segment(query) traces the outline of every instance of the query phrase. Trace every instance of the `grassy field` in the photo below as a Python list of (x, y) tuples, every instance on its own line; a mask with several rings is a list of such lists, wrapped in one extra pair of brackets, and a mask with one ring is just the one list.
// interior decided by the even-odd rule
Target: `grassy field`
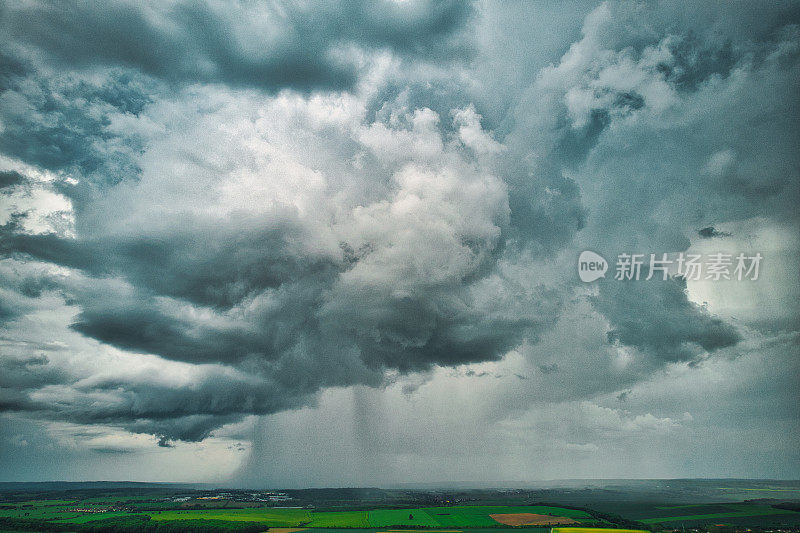
[(321, 512), (311, 513), (311, 520), (307, 527), (322, 528), (350, 527), (357, 528), (366, 528), (370, 527), (367, 511), (344, 511), (342, 512)]
[(375, 510), (369, 511), (313, 512), (297, 509), (229, 509), (164, 511), (146, 512), (155, 520), (215, 519), (224, 520), (257, 521), (273, 527), (344, 528), (389, 528), (394, 526), (409, 527), (451, 528), (492, 528), (498, 526), (498, 522), (491, 518), (489, 514), (523, 513), (550, 514), (556, 516), (565, 516), (579, 520), (593, 520), (586, 512), (555, 507), (537, 506), (461, 506), (459, 507), (441, 507)]
[[(256, 508), (234, 508), (139, 510), (128, 511), (116, 510), (121, 502), (98, 498), (91, 502), (85, 501), (48, 500), (37, 502), (22, 502), (0, 509), (0, 517), (46, 520), (51, 522), (81, 524), (104, 519), (146, 515), (157, 521), (216, 520), (239, 522), (256, 522), (272, 528), (303, 528), (328, 529), (345, 528), (370, 529), (399, 527), (404, 528), (409, 527), (454, 530), (465, 528), (491, 528), (496, 531), (501, 525), (488, 515), (495, 514), (530, 513), (569, 517), (588, 524), (598, 524), (587, 512), (554, 507), (539, 506), (461, 506), (343, 511), (313, 511), (305, 509), (264, 507)], [(112, 508), (103, 512), (84, 512), (73, 510), (77, 508), (102, 509), (108, 507)]]
[[(150, 508), (133, 505), (121, 505), (122, 501), (111, 498), (97, 498), (92, 501), (56, 500), (27, 501), (0, 505), (0, 517), (15, 519), (42, 520), (54, 523), (79, 525), (112, 518), (132, 518), (148, 516), (157, 522), (198, 523), (205, 521), (242, 526), (246, 523), (257, 524), (272, 528), (297, 528), (310, 529), (309, 533), (327, 533), (357, 529), (364, 533), (391, 533), (398, 528), (413, 529), (421, 533), (452, 532), (476, 533), (481, 529), (495, 533), (510, 532), (513, 528), (499, 524), (489, 515), (527, 513), (571, 518), (579, 522), (578, 527), (554, 527), (551, 533), (634, 533), (638, 530), (598, 529), (615, 525), (593, 517), (585, 511), (549, 506), (523, 505), (476, 505), (340, 511), (315, 511), (310, 509), (265, 507), (227, 508), (228, 502), (218, 502), (219, 508), (157, 510), (162, 503), (151, 500), (145, 503)], [(631, 518), (641, 523), (667, 526), (726, 522), (755, 523), (759, 520), (782, 523), (800, 524), (800, 513), (756, 503), (714, 503), (667, 506), (646, 506), (636, 511)], [(550, 533), (549, 527), (526, 527), (527, 533)], [(81, 512), (74, 509), (95, 509), (103, 512)]]
[(238, 521), (260, 522), (271, 527), (295, 527), (308, 524), (312, 519), (310, 511), (300, 509), (285, 509), (258, 508), (254, 509), (219, 509), (197, 510), (175, 510), (159, 511), (143, 513), (150, 515), (153, 520), (196, 520), (200, 519), (213, 520)]
[(369, 516), (370, 527), (408, 526), (418, 526), (438, 528), (466, 528), (495, 527), (499, 524), (488, 515), (495, 514), (530, 513), (539, 514), (549, 514), (555, 516), (565, 516), (578, 520), (593, 520), (586, 512), (555, 507), (537, 506), (451, 506), (449, 507), (434, 507), (411, 509), (370, 511)]
[(68, 518), (62, 516), (61, 519), (53, 520), (54, 522), (61, 523), (67, 523), (80, 524), (95, 521), (101, 519), (126, 517), (131, 515), (131, 513), (122, 511), (118, 512), (110, 512), (91, 514), (80, 514), (72, 515)]
[[(132, 530), (147, 523), (153, 531), (194, 530), (256, 532), (270, 528), (277, 533), (347, 533), (521, 533), (551, 533), (548, 517), (566, 517), (578, 523), (553, 525), (553, 533), (633, 533), (628, 529), (609, 529), (615, 527), (631, 529), (697, 527), (720, 523), (743, 527), (800, 527), (800, 512), (775, 507), (767, 500), (750, 501), (710, 498), (700, 482), (689, 486), (690, 494), (684, 497), (685, 483), (671, 480), (668, 487), (677, 486), (669, 498), (639, 493), (641, 483), (636, 484), (636, 490), (610, 499), (602, 490), (590, 501), (586, 499), (593, 495), (567, 491), (562, 494), (532, 495), (523, 491), (472, 491), (452, 494), (435, 491), (423, 497), (418, 493), (377, 489), (312, 489), (288, 493), (291, 507), (275, 507), (267, 499), (273, 492), (253, 493), (246, 491), (199, 490), (180, 488), (79, 488), (69, 490), (11, 493), (0, 502), (0, 531), (60, 529), (74, 532), (126, 528)], [(529, 505), (531, 501), (562, 502), (566, 505), (593, 508), (592, 512), (545, 505)], [(770, 482), (769, 487), (783, 487), (779, 482)]]

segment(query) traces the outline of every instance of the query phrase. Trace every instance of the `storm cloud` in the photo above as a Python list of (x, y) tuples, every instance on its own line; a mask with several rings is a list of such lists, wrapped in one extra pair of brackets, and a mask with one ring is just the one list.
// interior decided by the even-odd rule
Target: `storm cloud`
[[(548, 429), (576, 455), (600, 450), (591, 435), (613, 440), (623, 433), (657, 435), (693, 421), (681, 412), (631, 414), (617, 405), (637, 405), (638, 386), (676, 372), (749, 358), (775, 334), (787, 348), (797, 305), (745, 317), (702, 301), (714, 288), (677, 278), (647, 281), (605, 279), (586, 286), (576, 278), (575, 260), (587, 248), (611, 259), (622, 253), (676, 253), (721, 243), (748, 252), (775, 228), (798, 228), (797, 90), (800, 78), (799, 11), (793, 2), (754, 9), (743, 2), (719, 9), (611, 2), (579, 4), (560, 32), (496, 25), (511, 18), (545, 21), (534, 11), (551, 7), (419, 0), (362, 5), (358, 2), (174, 3), (26, 3), (2, 6), (0, 50), (0, 323), (3, 327), (0, 406), (11, 417), (149, 435), (162, 447), (217, 438), (255, 414), (291, 428), (313, 408), (339, 412), (326, 401), (355, 390), (356, 416), (385, 417), (376, 394), (396, 404), (443, 401), (431, 389), (481, 388), (472, 423), (440, 422), (465, 436), (475, 423), (500, 424), (492, 440), (468, 444), (475, 455), (536, 428)], [(782, 269), (797, 257), (796, 241), (773, 236), (771, 262), (757, 288), (762, 295), (779, 291)], [(355, 444), (376, 453), (399, 453), (390, 443), (362, 435)], [(546, 405), (562, 405), (574, 423), (562, 429)], [(503, 51), (512, 37), (523, 43), (518, 57)], [(493, 75), (494, 69), (515, 74), (502, 84)], [(404, 423), (425, 433), (431, 427), (408, 418)], [(286, 438), (258, 425), (276, 441)]]
[(99, 9), (90, 2), (77, 0), (58, 4), (34, 3), (3, 6), (3, 27), (7, 45), (30, 47), (33, 54), (41, 53), (57, 68), (75, 69), (122, 66), (135, 68), (143, 73), (174, 82), (219, 82), (231, 85), (252, 86), (272, 91), (288, 88), (304, 91), (318, 89), (349, 89), (357, 82), (359, 54), (385, 49), (415, 60), (443, 60), (468, 56), (471, 48), (467, 40), (457, 38), (472, 17), (473, 7), (470, 2), (415, 2), (407, 4), (385, 1), (376, 3), (326, 1), (313, 6), (299, 2), (271, 2), (258, 4), (247, 2), (112, 2)]

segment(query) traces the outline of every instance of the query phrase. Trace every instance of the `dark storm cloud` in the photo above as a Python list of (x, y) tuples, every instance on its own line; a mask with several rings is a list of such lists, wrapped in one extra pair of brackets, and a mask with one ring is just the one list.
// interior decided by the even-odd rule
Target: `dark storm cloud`
[[(543, 287), (507, 294), (502, 303), (487, 298), (501, 251), (498, 240), (507, 210), (501, 182), (460, 161), (461, 153), (431, 154), (444, 160), (429, 168), (401, 167), (395, 191), (389, 198), (398, 208), (380, 200), (369, 207), (367, 223), (375, 234), (365, 241), (360, 230), (341, 229), (356, 245), (336, 237), (331, 248), (316, 243), (318, 227), (297, 209), (266, 204), (258, 215), (195, 216), (186, 212), (182, 190), (156, 219), (147, 212), (153, 204), (146, 187), (153, 174), (115, 185), (125, 191), (103, 190), (76, 213), (79, 236), (26, 232), (26, 217), (20, 214), (1, 228), (0, 249), (5, 257), (23, 264), (32, 261), (74, 269), (73, 276), (31, 274), (15, 286), (32, 299), (52, 290), (77, 310), (70, 322), (72, 330), (129, 352), (155, 354), (170, 360), (192, 363), (222, 363), (255, 376), (255, 383), (204, 376), (191, 389), (142, 383), (141, 379), (84, 383), (69, 378), (43, 385), (44, 390), (21, 388), (5, 408), (79, 424), (106, 424), (153, 433), (166, 441), (203, 439), (219, 426), (250, 414), (265, 414), (309, 404), (321, 388), (357, 384), (379, 385), (385, 370), (428, 370), (434, 366), (496, 359), (522, 339), (535, 336), (557, 316), (558, 296)], [(180, 153), (203, 169), (211, 168), (216, 182), (220, 166), (206, 165), (201, 156)], [(424, 202), (407, 213), (405, 197), (417, 195)], [(189, 173), (180, 176), (186, 189), (193, 186), (198, 176)], [(378, 151), (372, 169), (387, 165)], [(397, 234), (399, 224), (411, 224), (410, 231)], [(400, 126), (395, 135), (411, 134)], [(209, 202), (203, 187), (200, 202)], [(464, 207), (481, 201), (471, 212)], [(413, 132), (425, 138), (428, 130)], [(439, 176), (440, 164), (448, 171)]]
[(608, 334), (609, 341), (635, 347), (656, 357), (668, 361), (690, 361), (704, 353), (735, 345), (743, 338), (735, 328), (721, 319), (711, 316), (706, 309), (688, 300), (685, 280), (680, 277), (663, 281), (654, 279), (649, 281), (637, 280), (626, 281), (610, 280), (600, 285), (599, 294), (591, 299), (594, 304), (608, 319), (613, 329)]
[(4, 322), (18, 316), (18, 311), (15, 307), (4, 302), (0, 302), (0, 323)]
[(270, 340), (263, 335), (240, 330), (216, 330), (210, 327), (203, 336), (185, 334), (192, 324), (160, 312), (152, 299), (123, 299), (111, 292), (110, 301), (84, 305), (82, 310), (71, 327), (85, 335), (119, 348), (141, 353), (154, 353), (176, 360), (199, 362), (218, 361), (235, 362), (256, 351), (266, 355), (264, 348)]
[(197, 366), (189, 383), (182, 374), (175, 378), (153, 375), (101, 375), (79, 380), (70, 371), (52, 363), (46, 355), (0, 359), (0, 406), (3, 411), (27, 412), (28, 416), (86, 425), (103, 424), (121, 427), (134, 432), (148, 433), (170, 440), (198, 441), (204, 439), (215, 429), (224, 424), (240, 420), (244, 414), (265, 414), (305, 405), (312, 401), (319, 386), (315, 381), (304, 386), (296, 382), (284, 383), (278, 380), (267, 380), (217, 365)]
[(731, 234), (726, 232), (720, 231), (713, 227), (714, 226), (710, 226), (698, 230), (698, 235), (703, 238), (726, 237), (732, 236)]
[[(288, 356), (301, 340), (302, 328), (315, 328), (314, 318), (306, 315), (312, 310), (320, 288), (293, 284), (280, 289), (286, 294), (275, 310), (264, 310), (231, 320), (221, 315), (218, 322), (200, 322), (164, 309), (157, 298), (141, 293), (133, 293), (113, 287), (102, 290), (95, 288), (78, 288), (72, 293), (81, 304), (81, 310), (70, 327), (86, 335), (122, 349), (140, 353), (154, 353), (169, 359), (196, 363), (205, 362), (222, 362), (236, 365), (255, 357), (272, 366), (280, 356)], [(314, 382), (324, 380), (325, 376), (310, 375), (308, 379)]]
[(0, 228), (0, 252), (11, 255), (21, 254), (62, 266), (79, 269), (96, 276), (116, 276), (126, 279), (138, 287), (156, 294), (180, 298), (193, 303), (227, 309), (256, 292), (294, 282), (304, 277), (324, 276), (334, 265), (330, 258), (300, 256), (291, 250), (291, 241), (302, 239), (303, 230), (291, 221), (270, 227), (259, 226), (259, 220), (246, 217), (231, 217), (226, 220), (199, 220), (192, 223), (194, 232), (188, 233), (178, 229), (168, 234), (150, 235), (136, 234), (117, 237), (80, 240), (61, 237), (53, 233), (27, 234), (19, 231), (19, 219)]
[(64, 266), (75, 268), (88, 269), (92, 266), (91, 253), (91, 248), (71, 239), (63, 239), (53, 233), (31, 235), (20, 232), (20, 219), (26, 218), (24, 214), (0, 227), (0, 252), (6, 256), (13, 256), (19, 254), (32, 257)]
[(2, 171), (0, 174), (0, 189), (12, 188), (13, 187), (20, 184), (25, 183), (26, 178), (18, 172), (14, 171)]
[[(199, 441), (205, 438), (215, 429), (227, 423), (240, 420), (243, 413), (256, 414), (270, 413), (296, 407), (309, 402), (311, 397), (303, 397), (296, 391), (282, 391), (289, 394), (280, 395), (273, 390), (254, 380), (247, 380), (240, 377), (223, 376), (205, 376), (202, 383), (190, 387), (141, 383), (135, 384), (123, 381), (99, 383), (77, 388), (86, 395), (75, 398), (69, 407), (52, 413), (74, 423), (119, 425), (135, 432), (155, 434), (171, 440)], [(113, 401), (112, 405), (98, 405), (93, 399), (95, 394), (99, 397), (110, 397)], [(32, 409), (42, 408), (46, 415), (49, 406), (33, 404)]]
[[(18, 358), (7, 356), (0, 360), (0, 411), (35, 411), (29, 397), (29, 393), (51, 386), (69, 382), (70, 378), (68, 374), (61, 369), (49, 363), (49, 359), (42, 354)], [(6, 353), (10, 352), (9, 345), (5, 345)]]
[[(0, 326), (7, 325), (33, 311), (37, 307), (32, 304), (31, 298), (38, 298), (44, 290), (55, 287), (39, 275), (23, 275), (14, 271), (13, 266), (10, 273), (8, 269), (0, 272)], [(7, 226), (0, 226), (1, 235)], [(35, 350), (40, 348), (44, 345), (36, 345)], [(15, 217), (11, 215), (12, 223)], [(0, 258), (4, 254), (0, 252)]]
[(36, 389), (48, 384), (59, 383), (64, 379), (64, 375), (60, 370), (49, 365), (49, 359), (43, 354), (20, 358), (6, 358), (0, 361), (0, 368), (2, 368), (2, 376), (0, 382), (4, 391), (8, 392), (13, 389)]
[[(474, 296), (469, 294), (470, 285), (466, 279), (456, 284), (429, 284), (422, 293), (398, 298), (388, 298), (383, 290), (369, 292), (358, 286), (349, 288), (325, 305), (321, 311), (323, 331), (337, 331), (353, 337), (367, 364), (377, 367), (386, 366), (404, 371), (425, 370), (433, 363), (440, 365), (456, 365), (497, 359), (527, 336), (534, 340), (539, 332), (549, 327), (560, 306), (559, 294), (539, 287), (531, 293), (507, 300), (508, 309), (498, 309), (491, 305), (472, 303)], [(485, 314), (476, 312), (472, 305), (477, 305)]]
[(254, 4), (245, 2), (219, 3), (194, 1), (166, 4), (117, 1), (98, 6), (90, 2), (76, 0), (54, 4), (32, 4), (4, 7), (3, 26), (8, 41), (32, 46), (42, 51), (60, 68), (81, 68), (95, 66), (126, 66), (165, 80), (184, 82), (212, 82), (259, 87), (272, 91), (284, 88), (303, 90), (350, 88), (356, 80), (356, 70), (351, 61), (341, 57), (340, 49), (351, 45), (368, 50), (390, 49), (404, 56), (437, 60), (463, 56), (470, 48), (455, 38), (472, 16), (472, 6), (469, 2), (425, 0), (406, 4), (390, 2), (274, 2)]

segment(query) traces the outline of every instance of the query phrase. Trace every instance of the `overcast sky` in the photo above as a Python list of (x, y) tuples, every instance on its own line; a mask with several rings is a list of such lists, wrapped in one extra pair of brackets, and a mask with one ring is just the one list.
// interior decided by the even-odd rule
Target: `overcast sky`
[[(201, 481), (273, 487), (372, 485), (449, 481), (509, 484), (553, 478), (686, 477), (800, 478), (800, 285), (798, 281), (800, 176), (800, 3), (783, 1), (665, 2), (391, 1), (23, 1), (0, 2), (0, 479)], [(618, 254), (698, 254), (705, 259), (718, 252), (763, 257), (757, 279), (664, 278), (614, 279)], [(585, 284), (578, 277), (578, 255), (588, 249), (608, 261), (606, 277)]]

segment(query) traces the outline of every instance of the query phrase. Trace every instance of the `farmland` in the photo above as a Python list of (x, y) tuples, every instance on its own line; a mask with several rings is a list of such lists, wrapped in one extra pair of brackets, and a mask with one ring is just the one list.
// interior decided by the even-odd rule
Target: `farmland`
[(616, 490), (547, 491), (548, 499), (536, 501), (534, 491), (411, 491), (372, 489), (318, 489), (282, 492), (177, 488), (53, 491), (22, 493), (0, 493), (0, 531), (106, 531), (129, 532), (235, 531), (257, 533), (268, 529), (273, 533), (400, 533), (411, 531), (422, 533), (510, 533), (522, 529), (526, 533), (633, 533), (643, 531), (672, 531), (689, 527), (702, 531), (716, 524), (800, 531), (800, 513), (792, 500), (714, 501), (707, 497), (696, 497), (694, 504), (666, 495), (660, 500), (640, 489), (627, 493)]
[(271, 528), (307, 528), (320, 529), (341, 528), (354, 529), (397, 528), (489, 528), (496, 529), (504, 524), (491, 516), (535, 516), (553, 519), (553, 524), (563, 519), (567, 523), (574, 521), (590, 524), (600, 523), (586, 512), (547, 506), (468, 506), (338, 511), (313, 511), (304, 509), (258, 508), (173, 509), (159, 510), (138, 510), (132, 506), (126, 510), (66, 502), (26, 502), (20, 505), (4, 505), (0, 512), (0, 518), (25, 518), (48, 521), (57, 524), (80, 524), (113, 518), (123, 518), (129, 516), (147, 516), (150, 520), (165, 522), (195, 520), (256, 523)]
[(259, 522), (272, 527), (341, 528), (388, 528), (392, 527), (413, 528), (419, 527), (434, 528), (495, 528), (503, 524), (489, 516), (493, 514), (513, 514), (532, 513), (557, 517), (568, 517), (575, 520), (593, 523), (597, 521), (584, 511), (545, 506), (459, 506), (455, 507), (444, 507), (385, 509), (366, 511), (331, 511), (315, 512), (297, 509), (249, 509), (205, 510), (177, 510), (148, 512), (152, 520), (173, 520), (206, 519), (249, 521)]

